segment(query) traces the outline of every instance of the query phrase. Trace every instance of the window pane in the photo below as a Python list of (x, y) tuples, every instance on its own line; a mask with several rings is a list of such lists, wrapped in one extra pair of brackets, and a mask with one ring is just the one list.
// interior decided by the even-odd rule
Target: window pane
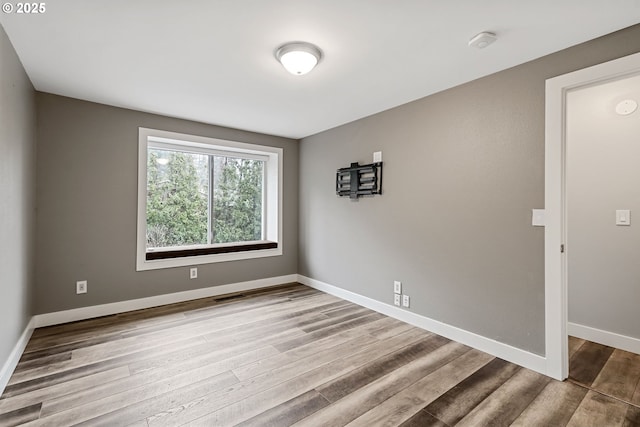
[(213, 161), (213, 204), (212, 243), (242, 242), (259, 240), (263, 239), (262, 225), (263, 211), (263, 178), (264, 162), (259, 160), (250, 160), (230, 157), (214, 156)]
[(187, 246), (207, 243), (208, 228), (209, 220), (208, 216), (209, 192), (209, 168), (207, 155), (180, 152), (156, 149), (148, 149), (147, 182), (147, 248), (160, 248), (172, 246)]

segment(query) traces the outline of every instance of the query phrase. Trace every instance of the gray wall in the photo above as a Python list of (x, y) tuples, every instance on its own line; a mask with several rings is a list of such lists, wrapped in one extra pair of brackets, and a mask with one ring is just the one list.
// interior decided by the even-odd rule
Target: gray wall
[(35, 188), (35, 92), (3, 28), (0, 25), (0, 367), (4, 364), (25, 328), (31, 314), (30, 297), (33, 281), (34, 260)]
[[(615, 105), (623, 99), (640, 100), (640, 76), (629, 78), (569, 93), (567, 99), (567, 172), (568, 234), (569, 321), (575, 323), (640, 339), (640, 315), (638, 309), (640, 298), (640, 196), (640, 169), (637, 164), (640, 157), (640, 110), (626, 117), (615, 114)], [(616, 209), (629, 209), (633, 212), (631, 226), (615, 226), (615, 213)]]
[[(37, 93), (38, 122), (37, 233), (38, 238), (35, 307), (36, 314), (145, 297), (218, 285), (297, 273), (298, 143), (294, 140), (235, 130), (113, 107), (42, 93)], [(280, 147), (284, 148), (284, 256), (200, 265), (197, 279), (189, 280), (188, 267), (136, 272), (136, 231), (138, 126)], [(88, 294), (75, 295), (75, 281), (88, 279)]]
[[(538, 354), (544, 354), (544, 269), (543, 228), (531, 227), (531, 209), (544, 207), (544, 97), (545, 79), (640, 51), (640, 26), (636, 26), (349, 124), (303, 139), (300, 148), (300, 238), (299, 273), (390, 304), (393, 300), (393, 280), (401, 280), (406, 294), (411, 296), (411, 311)], [(383, 150), (384, 170), (384, 195), (352, 202), (334, 194), (334, 171), (355, 161), (370, 163), (373, 151)]]

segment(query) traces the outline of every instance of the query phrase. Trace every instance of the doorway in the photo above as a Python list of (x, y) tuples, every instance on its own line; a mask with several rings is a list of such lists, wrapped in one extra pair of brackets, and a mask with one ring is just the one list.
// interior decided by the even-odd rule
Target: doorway
[(568, 282), (567, 253), (571, 250), (567, 236), (567, 96), (570, 92), (640, 74), (640, 53), (639, 53), (547, 80), (546, 91), (545, 178), (545, 204), (546, 216), (545, 239), (545, 334), (547, 375), (562, 381), (568, 377)]
[(640, 228), (637, 224), (640, 211), (640, 145), (637, 140), (640, 133), (640, 112), (637, 107), (640, 96), (640, 73), (568, 91), (566, 98), (566, 176), (568, 299), (569, 381), (582, 387), (632, 405), (640, 405), (640, 393), (635, 393), (640, 376), (640, 339), (640, 323), (638, 317), (637, 303), (640, 299), (639, 281), (640, 277)]

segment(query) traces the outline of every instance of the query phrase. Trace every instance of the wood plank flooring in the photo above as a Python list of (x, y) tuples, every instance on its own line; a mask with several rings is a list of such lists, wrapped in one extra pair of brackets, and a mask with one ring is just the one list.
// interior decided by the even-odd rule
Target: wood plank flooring
[(570, 365), (568, 380), (602, 394), (636, 406), (640, 406), (640, 355), (573, 337), (569, 337)]
[(171, 305), (36, 330), (0, 401), (0, 426), (67, 426), (71, 425), (152, 427), (157, 426), (442, 426), (627, 426), (640, 425), (640, 392), (629, 378), (640, 377), (639, 356), (619, 353), (572, 340), (572, 362), (583, 356), (586, 363), (576, 363), (571, 381), (559, 382), (450, 340), (304, 286), (292, 285)]

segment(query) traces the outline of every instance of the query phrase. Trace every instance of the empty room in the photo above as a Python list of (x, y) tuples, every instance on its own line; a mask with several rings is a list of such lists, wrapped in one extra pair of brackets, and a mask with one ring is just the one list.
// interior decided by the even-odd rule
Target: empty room
[(59, 0), (31, 3), (6, 0), (0, 13), (0, 426), (510, 426), (640, 426), (640, 227), (636, 224), (640, 210), (640, 1), (634, 0), (441, 2), (429, 0), (379, 1), (105, 1)]

